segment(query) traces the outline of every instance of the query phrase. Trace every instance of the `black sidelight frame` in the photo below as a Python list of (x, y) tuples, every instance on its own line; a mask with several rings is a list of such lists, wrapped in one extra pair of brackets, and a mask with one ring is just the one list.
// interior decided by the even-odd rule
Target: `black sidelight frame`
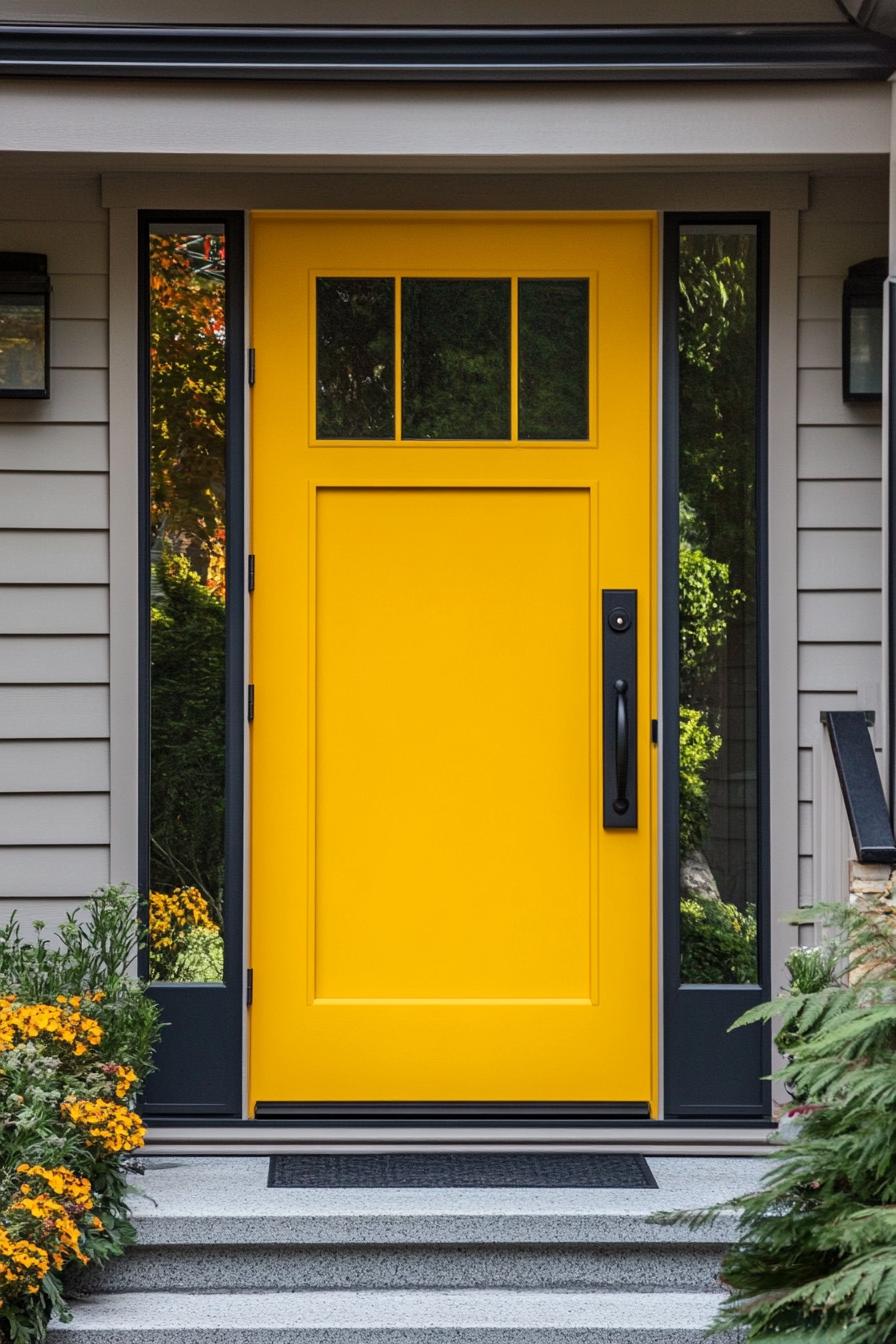
[[(241, 1118), (243, 1111), (243, 1039), (246, 990), (243, 949), (244, 825), (244, 734), (246, 699), (244, 658), (245, 574), (245, 475), (244, 452), (245, 360), (245, 231), (242, 211), (139, 211), (138, 215), (139, 305), (139, 602), (139, 838), (138, 881), (144, 908), (148, 891), (150, 832), (150, 578), (149, 545), (150, 464), (149, 241), (153, 226), (180, 224), (199, 232), (223, 225), (226, 241), (225, 319), (226, 334), (225, 507), (227, 586), (225, 649), (225, 878), (224, 971), (222, 983), (150, 983), (148, 993), (159, 1005), (165, 1026), (156, 1055), (157, 1070), (148, 1080), (141, 1107), (148, 1119), (189, 1117), (195, 1120)], [(146, 950), (140, 957), (140, 974), (147, 974)]]
[[(768, 584), (768, 519), (767, 496), (769, 245), (769, 214), (688, 212), (668, 214), (664, 217), (662, 392), (662, 682), (665, 731), (662, 740), (662, 857), (664, 1048), (664, 1115), (669, 1119), (764, 1120), (770, 1118), (771, 1088), (766, 1078), (771, 1066), (770, 1028), (756, 1024), (727, 1035), (728, 1027), (739, 1014), (770, 997), (770, 946)], [(758, 838), (757, 949), (759, 979), (756, 985), (684, 985), (680, 979), (679, 779), (678, 720), (679, 690), (679, 372), (678, 327), (680, 230), (685, 224), (755, 226), (757, 242), (756, 481), (757, 519), (757, 709)]]
[[(659, 1126), (765, 1124), (770, 1118), (771, 1031), (758, 1025), (727, 1035), (727, 1028), (738, 1014), (770, 996), (769, 841), (767, 407), (769, 273), (769, 216), (765, 213), (687, 213), (665, 215), (662, 293), (662, 691), (666, 730), (662, 734), (663, 1061), (663, 1115)], [(678, 303), (680, 227), (687, 224), (738, 224), (757, 228), (757, 358), (756, 425), (758, 723), (758, 982), (754, 985), (681, 985), (679, 978), (678, 734), (679, 632), (678, 609)], [(271, 1125), (308, 1122), (308, 1118), (260, 1112), (257, 1120), (242, 1121), (246, 975), (244, 963), (244, 867), (246, 676), (244, 647), (246, 606), (245, 539), (245, 223), (242, 211), (139, 211), (139, 644), (139, 884), (145, 898), (149, 877), (150, 689), (148, 520), (150, 495), (149, 238), (154, 225), (180, 224), (197, 232), (223, 225), (227, 240), (226, 294), (226, 538), (228, 574), (226, 629), (225, 971), (222, 984), (152, 984), (149, 989), (167, 1025), (142, 1105), (152, 1124)], [(592, 1125), (645, 1123), (634, 1114), (611, 1116), (597, 1108), (587, 1121)], [(564, 1123), (563, 1106), (538, 1117), (541, 1123)], [(425, 1122), (448, 1123), (448, 1112)]]

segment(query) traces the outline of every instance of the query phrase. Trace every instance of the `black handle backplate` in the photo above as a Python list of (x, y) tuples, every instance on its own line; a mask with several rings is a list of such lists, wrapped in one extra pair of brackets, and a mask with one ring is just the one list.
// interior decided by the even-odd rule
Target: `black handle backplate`
[(604, 590), (602, 596), (603, 769), (603, 824), (605, 828), (634, 829), (638, 825), (637, 751), (637, 592), (633, 590)]

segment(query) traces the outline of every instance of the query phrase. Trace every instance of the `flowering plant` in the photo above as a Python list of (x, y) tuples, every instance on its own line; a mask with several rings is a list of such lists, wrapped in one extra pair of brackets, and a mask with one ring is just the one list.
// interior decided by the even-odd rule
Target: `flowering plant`
[(25, 941), (15, 918), (0, 928), (0, 1338), (12, 1344), (34, 1344), (45, 1339), (52, 1314), (67, 1318), (63, 1275), (67, 1267), (102, 1261), (121, 1252), (135, 1239), (126, 1204), (126, 1175), (121, 1158), (142, 1143), (145, 1129), (133, 1106), (133, 1090), (148, 1071), (157, 1031), (157, 1010), (129, 971), (139, 936), (134, 892), (113, 888), (100, 892), (64, 922), (53, 946), (37, 925), (34, 939)]
[(148, 944), (150, 977), (155, 981), (164, 980), (182, 981), (186, 980), (205, 981), (221, 979), (223, 970), (221, 929), (212, 916), (209, 902), (196, 886), (177, 887), (170, 891), (154, 890), (149, 893), (149, 940)]

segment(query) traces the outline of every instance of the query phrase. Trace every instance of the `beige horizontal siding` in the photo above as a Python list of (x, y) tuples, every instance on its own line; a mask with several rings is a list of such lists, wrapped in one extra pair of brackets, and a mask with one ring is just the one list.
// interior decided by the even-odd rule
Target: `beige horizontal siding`
[(74, 275), (54, 274), (51, 304), (51, 313), (55, 319), (108, 320), (108, 280), (107, 273), (98, 274)]
[(847, 591), (866, 589), (870, 582), (879, 586), (881, 579), (882, 547), (880, 529), (812, 529), (801, 531), (798, 540), (798, 559), (801, 589), (804, 593), (812, 590)]
[(798, 435), (799, 473), (801, 480), (818, 479), (876, 479), (881, 474), (881, 436), (879, 425), (852, 426), (847, 436), (839, 426), (819, 425), (808, 425), (800, 428)]
[(841, 325), (837, 320), (824, 320), (800, 320), (798, 330), (798, 365), (802, 368), (841, 368)]
[(57, 368), (108, 368), (108, 323), (100, 320), (53, 320), (51, 324), (51, 341), (54, 354), (54, 363)]
[(812, 783), (812, 754), (811, 749), (799, 748), (798, 755), (798, 793), (799, 801), (811, 801), (813, 792)]
[(827, 480), (812, 480), (800, 482), (798, 496), (800, 529), (859, 529), (866, 528), (879, 531), (882, 517), (882, 498), (880, 481), (858, 481), (853, 479)]
[(0, 471), (50, 471), (99, 472), (106, 473), (108, 469), (108, 426), (104, 424), (36, 423), (12, 424), (0, 422)]
[(798, 625), (800, 642), (836, 642), (859, 643), (880, 642), (882, 635), (882, 610), (880, 590), (856, 591), (821, 590), (817, 591), (803, 591), (799, 594), (798, 609)]
[[(824, 175), (810, 180), (810, 208), (801, 215), (800, 236), (798, 423), (798, 583), (799, 686), (800, 904), (840, 897), (843, 888), (818, 892), (815, 882), (845, 883), (828, 853), (814, 854), (812, 848), (831, 836), (832, 857), (843, 815), (822, 816), (812, 795), (825, 760), (815, 754), (830, 751), (819, 719), (823, 709), (879, 709), (881, 688), (882, 578), (882, 452), (879, 405), (843, 403), (841, 367), (841, 311), (843, 282), (850, 264), (887, 253), (888, 182), (885, 176)], [(825, 790), (822, 808), (840, 807), (835, 790)]]
[(1, 635), (0, 640), (0, 683), (15, 684), (44, 684), (109, 683), (109, 639), (104, 636), (21, 636)]
[(109, 609), (108, 588), (104, 586), (0, 586), (0, 631), (11, 634), (107, 634), (109, 627)]
[[(43, 793), (35, 794), (20, 793), (12, 795), (0, 795), (0, 846), (14, 845), (105, 844), (109, 842), (109, 798), (107, 793)], [(0, 865), (4, 859), (0, 848)]]
[(71, 422), (108, 423), (108, 379), (106, 370), (54, 368), (51, 377), (51, 398), (38, 401), (7, 401), (3, 407), (3, 420), (25, 424)]
[(3, 475), (3, 490), (0, 496), (0, 528), (81, 529), (108, 529), (108, 485), (104, 476), (96, 473), (56, 473), (50, 480), (45, 473), (5, 471)]
[(47, 401), (0, 401), (0, 915), (18, 904), (25, 923), (38, 916), (54, 926), (67, 909), (109, 878), (110, 807), (108, 464), (108, 230), (96, 176), (32, 174), (5, 178), (0, 208), (0, 249), (46, 252), (51, 278), (51, 396)]
[(798, 376), (798, 391), (800, 425), (838, 425), (845, 426), (880, 424), (880, 408), (874, 404), (844, 402), (842, 392), (842, 377), (840, 369), (834, 368), (814, 369), (802, 368)]
[(23, 237), (27, 235), (29, 250), (48, 254), (48, 270), (52, 273), (101, 275), (108, 273), (108, 230), (104, 221), (79, 221), (77, 228), (67, 219), (54, 218), (50, 219), (0, 220), (0, 250), (15, 250), (21, 247)]
[(842, 279), (838, 276), (828, 277), (804, 276), (799, 279), (798, 298), (800, 320), (840, 320), (842, 304)]
[(881, 679), (881, 649), (879, 644), (834, 643), (803, 643), (799, 651), (799, 684), (804, 692), (854, 691), (856, 687), (873, 684)]
[(103, 792), (109, 790), (110, 778), (108, 741), (104, 739), (90, 740), (83, 739), (0, 741), (0, 793), (77, 792)]
[[(8, 584), (107, 584), (109, 575), (108, 541), (105, 529), (88, 531), (50, 530), (47, 525), (41, 530), (24, 530), (24, 523), (18, 529), (10, 526), (0, 532), (0, 582)], [(102, 511), (105, 512), (105, 476), (95, 476), (101, 491)], [(46, 488), (39, 499), (30, 502), (42, 507)], [(46, 477), (40, 483), (46, 487)]]
[(107, 686), (79, 685), (42, 685), (20, 686), (0, 685), (0, 736), (7, 740), (11, 739), (109, 737), (109, 694)]
[(0, 851), (0, 899), (12, 902), (29, 901), (35, 898), (59, 898), (76, 901), (110, 881), (108, 845), (44, 845), (8, 846)]

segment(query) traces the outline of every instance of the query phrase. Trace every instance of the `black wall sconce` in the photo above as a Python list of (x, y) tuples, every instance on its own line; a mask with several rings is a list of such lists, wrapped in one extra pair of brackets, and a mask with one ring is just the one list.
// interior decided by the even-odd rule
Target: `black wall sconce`
[(50, 357), (49, 310), (51, 285), (47, 271), (46, 255), (31, 253), (0, 252), (0, 398), (49, 398)]
[(882, 397), (883, 352), (883, 286), (888, 274), (887, 258), (874, 258), (851, 266), (843, 288), (842, 323), (842, 369), (844, 401), (879, 401)]

